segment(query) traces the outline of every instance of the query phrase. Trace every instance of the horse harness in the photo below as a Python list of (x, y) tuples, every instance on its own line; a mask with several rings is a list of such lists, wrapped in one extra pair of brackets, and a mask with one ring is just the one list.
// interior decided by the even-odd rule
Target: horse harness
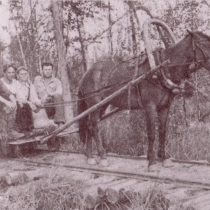
[[(180, 82), (180, 84), (175, 84), (171, 79), (171, 75), (169, 69), (169, 67), (173, 67), (188, 66), (189, 72), (190, 73), (194, 72), (196, 69), (200, 68), (201, 64), (200, 63), (209, 59), (196, 41), (192, 38), (193, 54), (194, 54), (192, 62), (174, 65), (170, 65), (170, 64), (161, 68), (160, 69), (161, 78), (161, 82), (163, 85), (165, 87), (170, 90), (175, 94), (181, 94), (185, 92), (185, 86), (186, 82), (185, 80)], [(164, 60), (165, 55), (164, 53), (164, 49), (161, 49), (154, 52), (157, 61), (157, 65), (161, 64), (165, 59)], [(205, 58), (201, 60), (197, 60), (196, 46), (198, 48), (204, 57)], [(158, 74), (157, 76), (156, 74), (154, 78), (158, 78)], [(192, 87), (192, 83), (190, 86)], [(188, 81), (187, 84), (189, 85)]]

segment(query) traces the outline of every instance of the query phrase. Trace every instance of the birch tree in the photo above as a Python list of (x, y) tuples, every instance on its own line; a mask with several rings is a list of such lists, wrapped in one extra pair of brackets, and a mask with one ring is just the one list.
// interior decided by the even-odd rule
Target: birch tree
[[(58, 68), (60, 72), (62, 84), (63, 86), (63, 97), (64, 103), (67, 102), (71, 101), (70, 86), (68, 77), (68, 73), (67, 68), (65, 44), (64, 43), (62, 30), (61, 15), (61, 2), (58, 0), (52, 0), (52, 12), (53, 16), (54, 30), (56, 42), (58, 58)], [(73, 117), (73, 109), (71, 105), (64, 107), (65, 113), (66, 121), (70, 121)]]

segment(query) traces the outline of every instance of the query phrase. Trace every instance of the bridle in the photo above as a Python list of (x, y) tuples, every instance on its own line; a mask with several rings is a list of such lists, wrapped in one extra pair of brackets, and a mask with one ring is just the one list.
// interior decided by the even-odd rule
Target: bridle
[[(187, 69), (188, 67), (189, 74), (193, 72), (201, 67), (201, 63), (206, 61), (209, 59), (208, 57), (198, 43), (202, 41), (207, 41), (205, 40), (196, 41), (193, 37), (193, 34), (192, 37), (192, 44), (194, 57), (193, 55), (193, 61), (181, 64), (172, 65), (168, 64), (168, 65), (161, 68), (160, 71), (162, 77), (162, 81), (164, 85), (167, 89), (169, 89), (174, 93), (178, 94), (179, 93), (184, 93), (185, 81), (183, 81), (179, 84), (175, 84), (171, 79), (169, 68), (176, 67), (186, 66)], [(159, 63), (163, 62), (164, 57), (163, 52), (163, 50), (161, 50), (157, 55), (157, 62)], [(196, 59), (198, 58), (197, 52), (198, 49), (202, 54), (204, 58), (205, 59), (200, 60)], [(191, 31), (190, 33), (192, 33)]]

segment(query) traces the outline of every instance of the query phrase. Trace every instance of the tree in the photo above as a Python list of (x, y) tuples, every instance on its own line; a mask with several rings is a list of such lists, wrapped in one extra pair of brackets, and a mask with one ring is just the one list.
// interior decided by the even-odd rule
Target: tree
[[(64, 103), (67, 102), (71, 101), (70, 87), (68, 77), (67, 65), (66, 56), (66, 52), (63, 38), (61, 18), (60, 19), (61, 11), (61, 5), (59, 0), (52, 0), (52, 9), (54, 28), (55, 36), (57, 49), (58, 59), (58, 68), (60, 72), (62, 84), (63, 86), (63, 95)], [(73, 111), (72, 106), (64, 106), (66, 121), (70, 121), (73, 117)]]

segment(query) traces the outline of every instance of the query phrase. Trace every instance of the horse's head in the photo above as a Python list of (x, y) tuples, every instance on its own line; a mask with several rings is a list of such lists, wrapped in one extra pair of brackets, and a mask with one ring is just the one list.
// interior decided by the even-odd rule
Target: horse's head
[(170, 60), (170, 64), (168, 65), (170, 73), (170, 79), (176, 84), (182, 83), (183, 79), (184, 79), (188, 78), (191, 74), (192, 73), (203, 67), (210, 71), (210, 37), (206, 35), (201, 32), (194, 32), (188, 31), (188, 34), (180, 41), (165, 51), (165, 60), (168, 59)]
[(168, 48), (164, 52), (164, 60), (170, 60), (170, 64), (165, 67), (166, 71), (162, 73), (164, 80), (169, 88), (173, 89), (177, 87), (182, 86), (184, 79), (189, 78), (192, 73), (203, 67), (210, 71), (210, 37), (206, 35), (201, 32), (194, 32), (188, 31), (188, 34), (180, 41), (174, 45)]
[[(195, 69), (197, 69), (196, 67), (203, 67), (210, 71), (210, 37), (206, 35), (201, 32), (192, 32), (188, 30), (188, 35), (191, 39), (193, 54), (193, 61), (191, 61), (195, 64)], [(193, 64), (192, 67), (194, 67)]]

